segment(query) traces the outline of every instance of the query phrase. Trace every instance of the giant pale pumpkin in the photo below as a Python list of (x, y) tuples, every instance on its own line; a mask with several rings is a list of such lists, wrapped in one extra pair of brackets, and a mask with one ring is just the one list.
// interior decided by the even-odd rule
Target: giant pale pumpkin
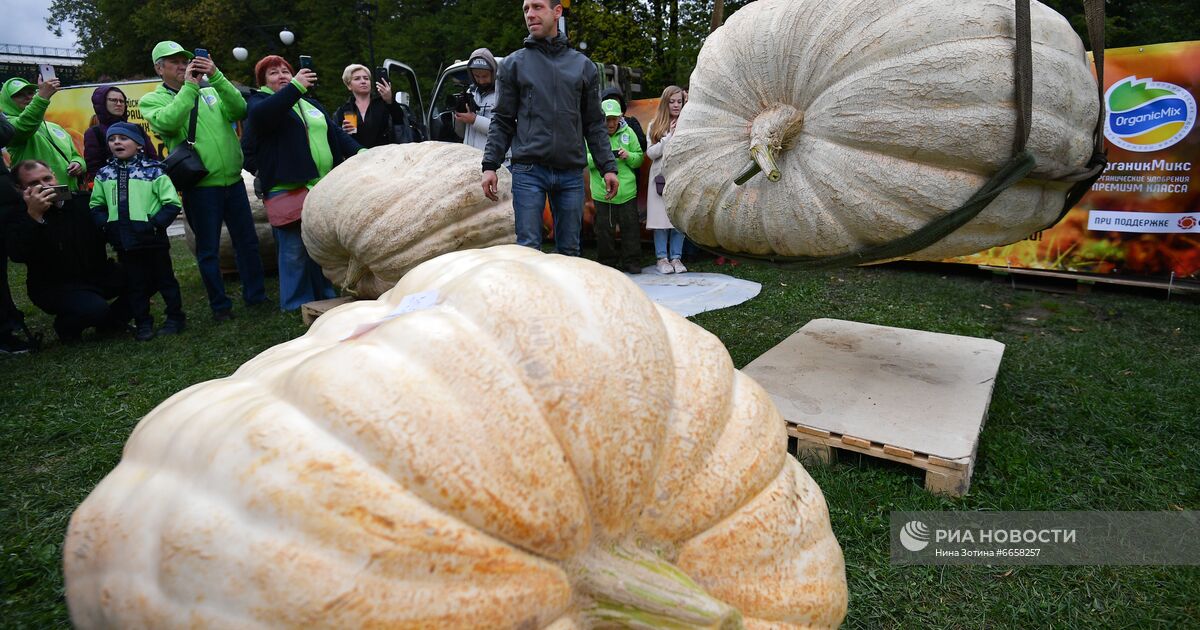
[[(1014, 8), (1013, 0), (760, 0), (741, 9), (706, 40), (691, 78), (689, 98), (667, 151), (665, 199), (673, 224), (698, 243), (727, 251), (774, 258), (825, 257), (861, 251), (898, 240), (962, 205), (1011, 157), (1017, 122), (1013, 96)], [(1027, 177), (1000, 195), (974, 219), (945, 238), (906, 257), (938, 260), (1024, 239), (1059, 216), (1070, 181), (1057, 181), (1083, 172), (1093, 150), (1092, 133), (1098, 113), (1097, 93), (1081, 41), (1063, 17), (1036, 1), (1032, 3), (1033, 113), (1028, 149), (1038, 164)], [(752, 161), (751, 148), (774, 155), (774, 167), (739, 186), (733, 182)]]
[(511, 176), (505, 168), (498, 172), (500, 199), (496, 203), (484, 197), (480, 184), (482, 151), (459, 143), (427, 142), (381, 146), (352, 157), (322, 179), (307, 196), (303, 210), (302, 233), (309, 254), (334, 284), (365, 298), (373, 298), (392, 287), (406, 271), (425, 260), (454, 251), (516, 242), (511, 193)]
[(784, 424), (764, 390), (734, 368), (722, 344), (705, 330), (654, 304), (627, 277), (592, 262), (506, 246), (446, 255), (420, 265), (377, 301), (351, 302), (326, 314), (301, 338), (269, 349), (225, 379), (198, 384), (169, 399), (142, 420), (125, 446), (123, 459), (72, 516), (64, 551), (66, 591), (72, 619), (80, 627), (250, 627), (575, 628), (606, 627), (818, 628), (838, 626), (848, 605), (843, 560), (820, 489), (786, 450)]

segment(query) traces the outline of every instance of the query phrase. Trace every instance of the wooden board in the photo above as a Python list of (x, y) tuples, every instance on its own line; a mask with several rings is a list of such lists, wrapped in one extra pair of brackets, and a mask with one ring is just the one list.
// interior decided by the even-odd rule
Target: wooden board
[(315, 301), (302, 305), (301, 310), (302, 319), (305, 326), (310, 326), (324, 313), (338, 306), (354, 301), (355, 297), (345, 296), (325, 300)]
[(951, 460), (850, 436), (836, 434), (798, 425), (789, 424), (787, 431), (789, 438), (789, 448), (806, 465), (824, 465), (833, 461), (835, 449), (861, 454), (912, 466), (925, 471), (925, 488), (933, 493), (960, 497), (968, 492), (975, 461), (975, 452), (968, 457)]
[[(1200, 293), (1200, 282), (1185, 280), (1126, 277), (1117, 277), (1109, 275), (1087, 274), (1020, 268), (979, 265), (980, 269), (1002, 275), (1009, 274), (1034, 278), (1043, 278), (1077, 283), (1074, 290), (1079, 293), (1087, 293), (1093, 284), (1105, 284), (1166, 290), (1169, 296), (1172, 293), (1189, 294)], [(1053, 287), (1025, 284), (1021, 288), (1032, 288), (1048, 290), (1054, 290)]]
[(905, 463), (926, 470), (928, 488), (957, 495), (967, 490), (975, 454), (1005, 346), (990, 340), (818, 318), (742, 369), (770, 392), (802, 454), (828, 461), (836, 448)]

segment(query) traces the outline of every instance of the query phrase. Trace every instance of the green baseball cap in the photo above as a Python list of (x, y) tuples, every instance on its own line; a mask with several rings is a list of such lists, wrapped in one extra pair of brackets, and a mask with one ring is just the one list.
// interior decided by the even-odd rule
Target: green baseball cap
[(193, 54), (185, 49), (179, 43), (168, 40), (162, 41), (155, 45), (152, 52), (152, 62), (156, 63), (160, 59), (178, 54), (184, 54), (189, 60), (193, 58)]
[(622, 116), (621, 106), (615, 99), (607, 99), (602, 102), (601, 105), (602, 110), (606, 116)]
[(29, 89), (37, 89), (37, 86), (22, 78), (17, 77), (10, 80), (7, 84), (12, 86), (11, 95), (15, 95), (24, 90)]

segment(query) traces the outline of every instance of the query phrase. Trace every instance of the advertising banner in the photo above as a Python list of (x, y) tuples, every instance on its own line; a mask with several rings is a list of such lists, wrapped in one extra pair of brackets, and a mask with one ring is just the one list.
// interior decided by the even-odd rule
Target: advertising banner
[[(87, 129), (96, 124), (96, 118), (91, 99), (92, 94), (99, 84), (66, 87), (54, 95), (45, 116), (46, 120), (59, 124), (70, 133), (80, 154), (84, 152), (83, 135)], [(126, 94), (129, 121), (139, 125), (159, 150), (161, 156), (164, 153), (160, 139), (150, 131), (148, 124), (141, 115), (138, 105), (140, 98), (154, 90), (162, 81), (156, 80), (121, 82), (112, 84)]]
[(1200, 279), (1200, 177), (1200, 131), (1196, 130), (1197, 102), (1200, 98), (1200, 41), (1194, 41), (1105, 50), (1105, 138), (1110, 165), (1088, 193), (1056, 226), (1013, 244), (950, 260), (958, 263), (1160, 278)]

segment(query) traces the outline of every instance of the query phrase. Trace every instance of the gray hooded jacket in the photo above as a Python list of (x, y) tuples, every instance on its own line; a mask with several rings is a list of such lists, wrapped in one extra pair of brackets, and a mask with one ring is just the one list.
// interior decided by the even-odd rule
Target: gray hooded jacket
[(496, 80), (497, 64), (493, 55), (487, 48), (480, 48), (473, 51), (468, 61), (468, 70), (472, 70), (477, 60), (482, 60), (493, 75), (493, 83), (487, 91), (482, 90), (479, 85), (474, 83), (473, 76), (471, 87), (467, 89), (472, 95), (479, 107), (474, 123), (468, 125), (455, 121), (455, 131), (464, 138), (463, 143), (482, 150), (485, 148), (492, 115), (496, 103), (497, 95)]
[(570, 48), (564, 34), (560, 33), (553, 39), (526, 38), (523, 47), (504, 58), (500, 65), (497, 80), (497, 102), (493, 113), (483, 160), (483, 170), (496, 170), (504, 160), (506, 150), (511, 146), (513, 163), (538, 164), (558, 169), (584, 169), (588, 163), (584, 144), (585, 140), (601, 173), (616, 172), (616, 162), (611, 149), (599, 98), (599, 77), (595, 65), (584, 55)]

